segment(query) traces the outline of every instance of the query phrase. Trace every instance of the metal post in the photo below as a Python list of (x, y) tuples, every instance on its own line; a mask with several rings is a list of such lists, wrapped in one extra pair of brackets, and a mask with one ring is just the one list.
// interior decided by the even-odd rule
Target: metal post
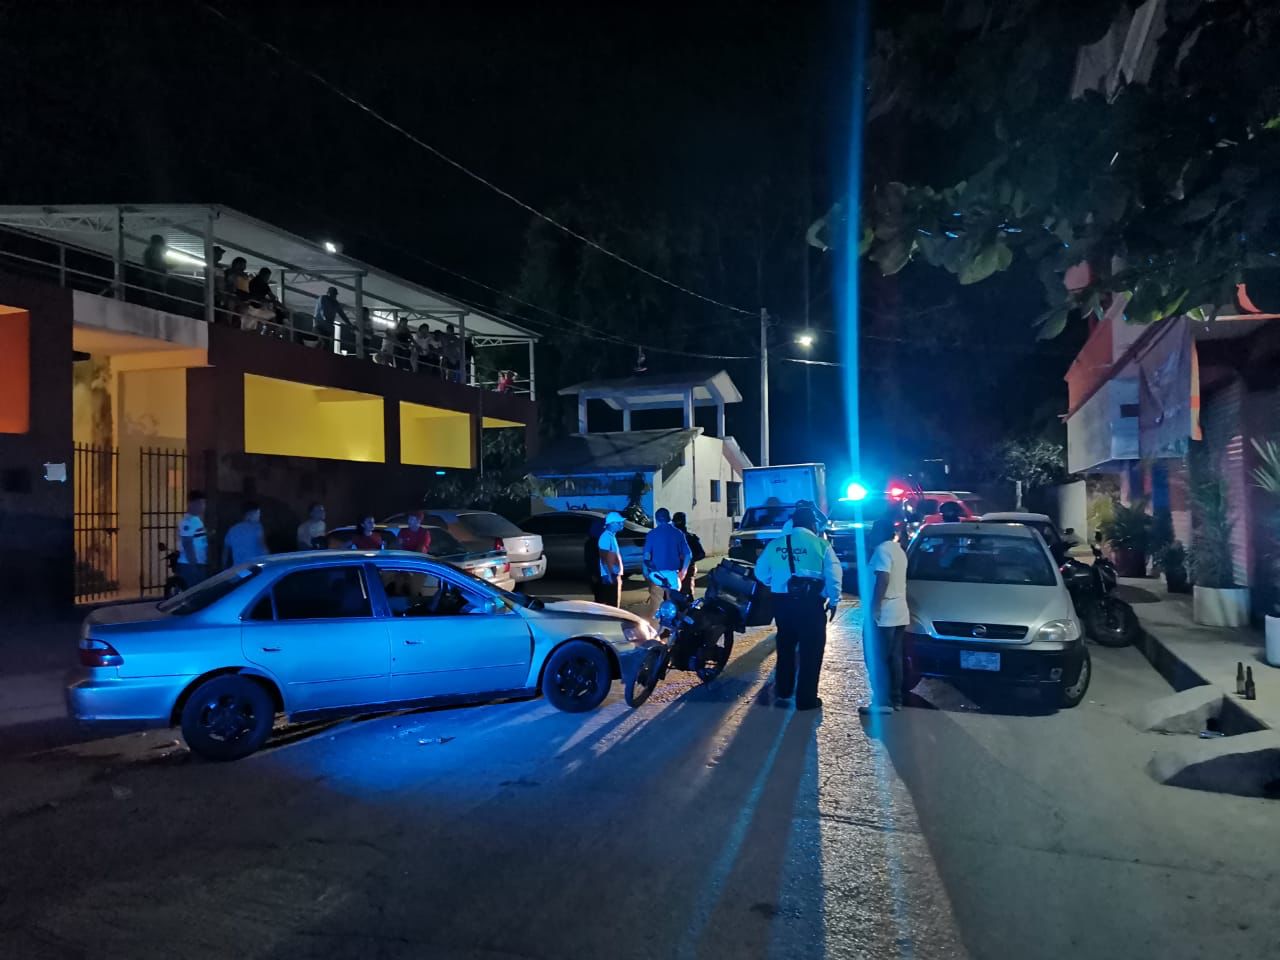
[(467, 367), (466, 326), (466, 314), (462, 313), (459, 317), (458, 344), (459, 376)]
[(683, 403), (683, 424), (685, 429), (691, 429), (694, 425), (694, 412), (693, 393), (692, 388), (684, 390)]
[(622, 428), (624, 432), (630, 432), (632, 428), (631, 425), (631, 408), (624, 400), (622, 412), (623, 419)]
[(769, 448), (770, 444), (769, 427), (768, 357), (767, 334), (768, 315), (767, 310), (762, 307), (760, 311), (760, 346), (761, 350), (760, 373), (760, 387), (761, 391), (760, 410), (760, 436), (761, 450), (760, 454), (762, 466), (769, 466)]
[(723, 399), (720, 399), (717, 404), (717, 436), (723, 439), (726, 435), (725, 412), (725, 405)]
[(204, 238), (205, 282), (204, 310), (206, 323), (212, 325), (215, 320), (215, 276), (214, 253), (214, 216), (211, 209), (206, 215)]
[(578, 434), (585, 434), (588, 432), (587, 427), (588, 422), (587, 415), (587, 410), (588, 398), (586, 394), (580, 392), (578, 396)]
[(354, 322), (356, 329), (356, 344), (357, 356), (362, 359), (366, 358), (365, 341), (366, 335), (363, 305), (363, 274), (357, 274), (354, 279)]
[(60, 244), (58, 246), (59, 284), (60, 287), (66, 287), (66, 249), (64, 245)]
[(534, 342), (531, 338), (528, 342), (529, 374), (529, 384), (530, 400), (536, 402), (535, 362), (535, 353)]
[(292, 312), (288, 307), (286, 303), (286, 291), (287, 287), (285, 278), (286, 272), (282, 267), (279, 272), (279, 291), (278, 298), (280, 306), (284, 313), (285, 323), (288, 334), (288, 339), (292, 342), (299, 342), (295, 334), (295, 327)]
[(117, 208), (116, 238), (117, 242), (113, 264), (113, 282), (115, 298), (120, 301), (125, 300), (124, 277), (125, 247), (124, 236), (124, 216), (122, 207)]

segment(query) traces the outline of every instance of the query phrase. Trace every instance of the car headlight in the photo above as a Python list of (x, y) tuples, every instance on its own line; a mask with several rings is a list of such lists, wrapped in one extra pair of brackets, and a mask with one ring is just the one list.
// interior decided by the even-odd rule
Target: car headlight
[(657, 612), (657, 617), (660, 623), (667, 625), (674, 623), (678, 615), (679, 611), (677, 606), (674, 601), (668, 600), (662, 602)]
[(1079, 630), (1074, 620), (1052, 620), (1042, 625), (1036, 635), (1035, 640), (1039, 642), (1052, 642), (1063, 643), (1075, 641), (1079, 636)]
[(623, 634), (626, 640), (631, 643), (637, 644), (651, 640), (656, 637), (656, 633), (653, 627), (647, 622), (629, 623), (623, 625)]

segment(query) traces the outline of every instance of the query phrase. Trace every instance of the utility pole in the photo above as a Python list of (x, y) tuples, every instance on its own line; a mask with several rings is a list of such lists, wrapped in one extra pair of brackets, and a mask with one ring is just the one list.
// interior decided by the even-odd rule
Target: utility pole
[(767, 335), (768, 319), (768, 310), (762, 307), (760, 311), (760, 341), (761, 355), (760, 370), (761, 390), (760, 427), (761, 449), (761, 466), (769, 466), (769, 448), (770, 444), (769, 429), (768, 355)]

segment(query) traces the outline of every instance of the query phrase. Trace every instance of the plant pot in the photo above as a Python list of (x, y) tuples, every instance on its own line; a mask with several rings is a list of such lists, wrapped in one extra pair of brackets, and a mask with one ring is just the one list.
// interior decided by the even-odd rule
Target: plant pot
[(1146, 557), (1142, 551), (1124, 547), (1113, 547), (1113, 560), (1118, 575), (1124, 577), (1141, 578), (1146, 576)]
[(1270, 666), (1280, 667), (1280, 616), (1266, 615), (1265, 620), (1265, 659)]
[(1165, 578), (1168, 592), (1182, 594), (1188, 593), (1191, 589), (1189, 579), (1185, 568), (1180, 567), (1165, 571)]
[(1193, 590), (1193, 619), (1200, 624), (1217, 627), (1242, 627), (1248, 625), (1250, 609), (1250, 592), (1248, 587), (1220, 588), (1213, 588), (1196, 585)]

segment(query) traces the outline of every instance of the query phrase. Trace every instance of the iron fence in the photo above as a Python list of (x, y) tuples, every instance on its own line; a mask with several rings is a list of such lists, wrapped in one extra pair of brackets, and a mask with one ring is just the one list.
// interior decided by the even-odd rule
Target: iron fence
[(177, 528), (186, 510), (188, 454), (184, 451), (158, 448), (141, 448), (140, 453), (140, 590), (142, 596), (161, 596), (169, 573), (166, 558), (169, 549), (178, 549)]
[(118, 532), (119, 528), (118, 495), (118, 453), (114, 448), (75, 443), (73, 466), (73, 523), (75, 556), (74, 585), (75, 603), (87, 603), (113, 598), (119, 590)]

